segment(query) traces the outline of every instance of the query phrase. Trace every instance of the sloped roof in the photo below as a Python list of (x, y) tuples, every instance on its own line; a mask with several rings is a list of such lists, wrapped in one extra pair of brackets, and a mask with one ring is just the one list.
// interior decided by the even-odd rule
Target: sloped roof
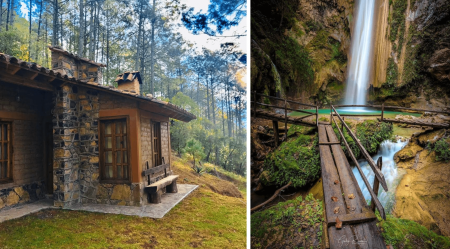
[[(123, 91), (115, 88), (113, 86), (101, 85), (95, 82), (90, 82), (86, 80), (79, 80), (74, 77), (46, 68), (35, 63), (27, 62), (6, 54), (0, 53), (0, 81), (11, 82), (47, 91), (53, 91), (53, 84), (66, 82), (76, 85), (82, 86), (117, 95), (126, 98), (130, 98), (135, 100), (144, 105), (155, 106), (161, 109), (160, 113), (166, 116), (186, 122), (196, 119), (195, 115), (173, 104), (150, 97), (144, 97), (132, 92)], [(21, 77), (14, 74), (20, 71), (25, 71), (31, 75), (25, 80)], [(156, 108), (154, 112), (158, 113)]]
[(106, 65), (104, 64), (98, 63), (87, 58), (84, 58), (80, 57), (76, 54), (71, 53), (58, 46), (48, 46), (48, 47), (51, 51), (58, 52), (73, 58), (77, 60), (78, 60), (95, 65), (101, 67), (106, 67)]
[(122, 73), (117, 76), (115, 80), (115, 82), (117, 82), (119, 84), (123, 82), (132, 81), (136, 78), (138, 78), (139, 84), (142, 84), (142, 82), (139, 71), (134, 71), (130, 72), (128, 71), (123, 73)]

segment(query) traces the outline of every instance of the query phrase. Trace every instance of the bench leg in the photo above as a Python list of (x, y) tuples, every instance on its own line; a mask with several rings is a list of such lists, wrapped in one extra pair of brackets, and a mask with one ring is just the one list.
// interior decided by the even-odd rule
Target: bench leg
[(177, 187), (176, 178), (170, 185), (166, 186), (166, 192), (169, 193), (177, 193), (178, 191)]
[(161, 203), (162, 190), (160, 190), (155, 193), (150, 194), (150, 203), (152, 203), (156, 204)]

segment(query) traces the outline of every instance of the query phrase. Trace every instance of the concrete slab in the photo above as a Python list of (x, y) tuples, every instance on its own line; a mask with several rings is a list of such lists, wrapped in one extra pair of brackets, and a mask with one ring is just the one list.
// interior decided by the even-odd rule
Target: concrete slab
[[(148, 203), (141, 207), (109, 205), (105, 204), (80, 204), (74, 205), (64, 209), (72, 210), (104, 213), (129, 215), (154, 218), (162, 218), (176, 205), (189, 195), (193, 191), (198, 188), (198, 185), (182, 184), (177, 184), (178, 189), (178, 193), (167, 193), (162, 195), (161, 202), (160, 204), (152, 204)], [(35, 202), (18, 206), (0, 211), (0, 223), (5, 221), (22, 217), (41, 210), (50, 208), (61, 209), (58, 207), (53, 207), (53, 200), (49, 199), (44, 199)]]
[(18, 206), (6, 209), (0, 211), (0, 223), (5, 221), (22, 217), (32, 213), (40, 211), (44, 209), (53, 208), (58, 208), (53, 206), (53, 200), (47, 199), (43, 199), (32, 203), (23, 204)]
[(158, 218), (162, 218), (176, 205), (189, 195), (193, 191), (198, 187), (198, 185), (182, 184), (177, 184), (178, 189), (178, 193), (166, 193), (162, 195), (161, 199), (161, 203), (157, 204), (153, 204), (147, 203), (141, 207), (127, 206), (121, 206), (102, 204), (78, 204), (70, 206), (64, 209), (83, 211), (116, 214), (131, 215), (143, 217)]

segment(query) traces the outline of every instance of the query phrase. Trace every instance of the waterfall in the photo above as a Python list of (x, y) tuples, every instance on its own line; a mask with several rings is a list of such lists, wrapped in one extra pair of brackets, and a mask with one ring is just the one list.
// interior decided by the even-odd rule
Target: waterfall
[[(398, 140), (394, 142), (387, 140), (381, 144), (377, 154), (371, 158), (376, 162), (381, 155), (382, 159), (382, 172), (385, 177), (386, 183), (388, 187), (388, 192), (385, 192), (383, 188), (380, 185), (378, 197), (380, 202), (388, 214), (393, 207), (395, 200), (395, 194), (397, 186), (403, 176), (407, 171), (398, 167), (393, 159), (395, 154), (407, 145), (408, 141), (403, 141)], [(358, 161), (364, 174), (372, 187), (375, 176), (371, 168), (366, 160), (362, 159)], [(370, 194), (359, 172), (355, 166), (352, 170), (364, 196), (367, 201), (371, 200)]]
[(357, 9), (355, 24), (351, 46), (350, 63), (347, 75), (345, 104), (349, 104), (353, 105), (357, 104), (361, 105), (366, 104), (366, 91), (369, 85), (371, 66), (371, 60), (373, 49), (372, 35), (373, 33), (375, 5), (375, 0), (360, 0)]

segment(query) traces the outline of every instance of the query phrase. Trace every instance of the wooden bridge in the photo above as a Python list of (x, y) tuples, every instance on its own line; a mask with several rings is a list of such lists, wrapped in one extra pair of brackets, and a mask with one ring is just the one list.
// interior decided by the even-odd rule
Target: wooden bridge
[[(384, 176), (381, 171), (382, 165), (381, 157), (376, 164), (353, 132), (344, 121), (342, 116), (335, 110), (335, 106), (331, 106), (330, 115), (330, 122), (319, 122), (319, 114), (317, 106), (310, 105), (255, 93), (252, 103), (252, 116), (274, 121), (274, 129), (275, 143), (278, 144), (278, 121), (285, 122), (285, 136), (287, 136), (287, 123), (312, 126), (317, 126), (319, 137), (319, 145), (324, 196), (325, 212), (325, 222), (324, 226), (325, 248), (386, 248), (380, 229), (376, 226), (377, 220), (375, 213), (375, 207), (382, 218), (386, 220), (386, 215), (383, 207), (377, 197), (379, 185), (386, 191), (388, 190)], [(343, 135), (345, 128), (367, 161), (375, 175), (375, 179), (372, 188), (353, 153)], [(345, 146), (358, 170), (372, 198), (371, 207), (367, 204), (350, 166), (349, 162), (342, 149), (341, 144)], [(384, 118), (384, 109), (408, 109), (412, 111), (429, 111), (425, 110), (398, 107), (365, 105), (364, 107), (381, 108), (382, 110), (379, 120), (385, 122), (394, 122), (390, 119)], [(295, 109), (288, 107), (288, 103), (315, 108), (315, 113)], [(276, 105), (257, 102), (257, 96), (274, 100), (285, 105)], [(287, 110), (307, 113), (308, 115), (301, 117), (288, 117)], [(449, 124), (441, 124), (425, 123), (429, 126), (446, 128)], [(339, 136), (339, 140), (331, 124), (335, 123)], [(315, 122), (304, 120), (311, 116), (315, 116)], [(258, 109), (257, 106), (266, 107), (266, 110)], [(361, 106), (341, 106), (336, 107), (363, 107)], [(278, 113), (268, 110), (273, 107)], [(279, 113), (280, 109), (285, 113)], [(419, 125), (423, 124), (413, 123)]]

